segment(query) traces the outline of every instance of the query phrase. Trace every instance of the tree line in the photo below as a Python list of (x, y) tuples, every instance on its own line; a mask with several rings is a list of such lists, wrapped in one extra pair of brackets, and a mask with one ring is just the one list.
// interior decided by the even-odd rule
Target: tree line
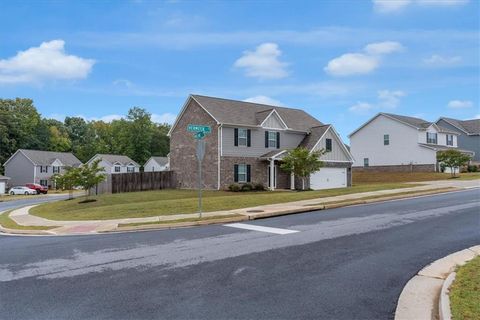
[(0, 173), (4, 172), (2, 164), (19, 149), (32, 149), (50, 151), (71, 152), (83, 162), (87, 161), (97, 153), (106, 153), (127, 155), (141, 165), (151, 156), (166, 156), (169, 151), (169, 138), (167, 134), (170, 128), (169, 124), (158, 124), (151, 121), (151, 114), (144, 109), (139, 107), (131, 108), (125, 118), (111, 122), (97, 121), (87, 121), (81, 117), (67, 117), (62, 121), (42, 117), (35, 107), (32, 99), (18, 98), (14, 99), (0, 99)]

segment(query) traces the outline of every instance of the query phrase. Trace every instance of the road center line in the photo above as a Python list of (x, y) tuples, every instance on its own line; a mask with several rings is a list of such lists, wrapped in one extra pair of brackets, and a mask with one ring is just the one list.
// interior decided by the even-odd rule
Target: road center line
[(279, 228), (267, 227), (255, 225), (240, 223), (233, 223), (231, 224), (225, 224), (224, 226), (243, 229), (249, 230), (256, 231), (271, 233), (284, 235), (287, 234), (296, 233), (300, 231), (295, 230), (283, 229)]

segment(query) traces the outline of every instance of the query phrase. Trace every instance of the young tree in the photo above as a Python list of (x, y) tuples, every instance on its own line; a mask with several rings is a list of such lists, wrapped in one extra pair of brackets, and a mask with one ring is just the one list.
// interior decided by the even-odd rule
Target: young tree
[(59, 188), (63, 190), (68, 190), (69, 192), (69, 199), (73, 198), (73, 188), (79, 185), (80, 175), (80, 168), (67, 167), (65, 173), (61, 174), (55, 174), (52, 178), (54, 179), (56, 188)]
[(450, 167), (451, 169), (451, 174), (453, 177), (456, 176), (456, 168), (460, 168), (461, 166), (465, 165), (471, 160), (470, 156), (460, 152), (460, 151), (452, 149), (448, 150), (446, 150), (437, 152), (437, 161), (444, 165), (446, 167)]
[(287, 156), (282, 159), (281, 169), (289, 173), (293, 173), (298, 176), (302, 179), (302, 190), (305, 190), (305, 179), (311, 174), (315, 172), (320, 170), (321, 167), (323, 167), (323, 162), (318, 158), (326, 152), (323, 149), (319, 151), (311, 152), (307, 148), (299, 147), (288, 152)]
[(87, 201), (90, 194), (90, 190), (98, 184), (102, 182), (106, 179), (106, 175), (102, 172), (103, 168), (99, 166), (100, 159), (93, 161), (90, 165), (86, 164), (82, 165), (79, 169), (78, 174), (79, 175), (77, 183), (86, 193)]

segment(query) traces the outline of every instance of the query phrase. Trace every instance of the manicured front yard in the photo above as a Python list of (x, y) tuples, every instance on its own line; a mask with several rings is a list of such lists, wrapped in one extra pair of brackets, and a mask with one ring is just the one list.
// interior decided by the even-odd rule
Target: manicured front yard
[(458, 269), (456, 276), (456, 278), (450, 289), (450, 293), (449, 293), (453, 320), (469, 320), (480, 319), (480, 257), (477, 257)]
[[(197, 212), (198, 199), (196, 190), (163, 190), (159, 191), (151, 191), (102, 195), (92, 198), (98, 201), (86, 203), (80, 203), (84, 198), (76, 198), (72, 200), (66, 200), (39, 205), (30, 210), (31, 214), (53, 220), (91, 220), (114, 219), (192, 213)], [(203, 207), (205, 212), (212, 211), (229, 210), (277, 203), (281, 203), (363, 192), (412, 187), (412, 184), (386, 183), (374, 184), (359, 185), (348, 188), (298, 192), (292, 191), (258, 192), (238, 193), (223, 191), (204, 191)]]
[(28, 230), (47, 230), (52, 229), (57, 227), (54, 226), (23, 226), (18, 224), (8, 216), (11, 211), (12, 210), (0, 214), (0, 225), (7, 229)]
[(458, 177), (458, 173), (456, 178), (452, 178), (451, 174), (430, 172), (412, 172), (414, 173), (406, 172), (356, 172), (354, 171), (352, 176), (354, 184), (375, 183), (383, 183), (406, 182), (412, 182), (431, 181), (451, 179), (468, 180), (480, 179), (480, 172), (470, 173), (461, 173)]

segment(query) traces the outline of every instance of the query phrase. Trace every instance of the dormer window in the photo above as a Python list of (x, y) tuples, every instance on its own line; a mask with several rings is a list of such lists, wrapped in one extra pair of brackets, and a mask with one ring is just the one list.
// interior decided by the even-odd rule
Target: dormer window
[(432, 133), (428, 132), (426, 133), (427, 143), (430, 144), (437, 144), (437, 133)]
[(127, 173), (134, 173), (135, 171), (135, 167), (132, 165), (128, 165), (127, 168)]
[(119, 165), (115, 165), (114, 168), (114, 172), (117, 173), (121, 172), (121, 166)]

